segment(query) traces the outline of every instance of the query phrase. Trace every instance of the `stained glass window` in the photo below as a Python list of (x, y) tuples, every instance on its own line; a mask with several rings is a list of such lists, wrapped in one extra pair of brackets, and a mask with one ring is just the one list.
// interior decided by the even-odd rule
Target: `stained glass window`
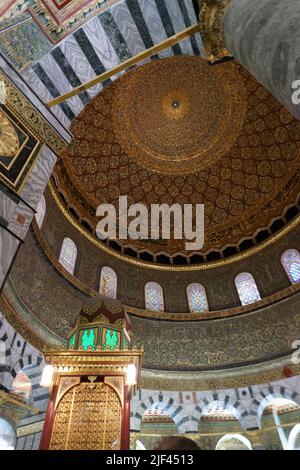
[(116, 299), (117, 295), (117, 276), (116, 274), (111, 268), (107, 267), (103, 267), (101, 271), (100, 281), (99, 292), (102, 295), (111, 298)]
[(248, 273), (241, 273), (236, 277), (235, 282), (239, 297), (242, 305), (247, 305), (261, 300), (261, 297), (257, 287), (256, 283), (252, 274)]
[(73, 348), (75, 347), (76, 339), (76, 334), (74, 334), (69, 341), (69, 347), (73, 347)]
[(46, 211), (46, 204), (44, 196), (43, 195), (39, 202), (36, 211), (37, 209), (35, 216), (38, 227), (41, 229), (44, 219)]
[(145, 306), (147, 310), (156, 311), (164, 311), (164, 306), (163, 291), (161, 287), (158, 283), (154, 282), (148, 282), (145, 286)]
[(187, 288), (187, 294), (190, 312), (195, 313), (206, 312), (209, 310), (208, 305), (205, 289), (201, 284), (195, 283), (191, 283)]
[(65, 238), (63, 241), (60, 253), (59, 260), (61, 264), (70, 274), (74, 274), (77, 256), (77, 248), (74, 242), (69, 238)]
[(300, 253), (295, 249), (290, 249), (286, 251), (285, 251), (282, 256), (281, 258), (281, 262), (289, 278), (292, 283), (296, 283), (300, 281)]

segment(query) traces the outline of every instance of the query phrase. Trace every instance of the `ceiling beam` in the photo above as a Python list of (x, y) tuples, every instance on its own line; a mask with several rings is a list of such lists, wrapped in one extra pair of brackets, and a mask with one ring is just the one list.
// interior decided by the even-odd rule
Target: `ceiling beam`
[(190, 37), (200, 31), (200, 25), (198, 23), (176, 34), (146, 50), (123, 62), (122, 63), (87, 82), (60, 96), (55, 98), (47, 103), (50, 108), (61, 103), (106, 80), (130, 67), (135, 65), (141, 61), (166, 49), (185, 39)]

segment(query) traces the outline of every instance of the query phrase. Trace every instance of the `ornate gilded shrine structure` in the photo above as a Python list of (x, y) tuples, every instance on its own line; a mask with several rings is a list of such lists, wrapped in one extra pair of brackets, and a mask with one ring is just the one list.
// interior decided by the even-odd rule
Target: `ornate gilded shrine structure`
[(107, 311), (104, 303), (100, 309), (94, 304), (85, 305), (70, 337), (67, 350), (45, 352), (46, 363), (53, 373), (52, 382), (50, 386), (50, 397), (40, 449), (45, 450), (124, 450), (129, 449), (130, 419), (130, 401), (133, 387), (138, 387), (141, 367), (142, 351), (130, 349), (130, 325), (121, 304), (116, 301), (109, 300), (109, 305)]

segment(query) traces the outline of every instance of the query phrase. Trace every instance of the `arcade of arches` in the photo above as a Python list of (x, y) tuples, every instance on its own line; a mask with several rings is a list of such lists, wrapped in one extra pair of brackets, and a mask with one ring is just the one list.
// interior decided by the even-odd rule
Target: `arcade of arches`
[[(161, 435), (187, 435), (204, 450), (300, 450), (300, 92), (300, 35), (296, 23), (300, 21), (300, 2), (292, 0), (89, 0), (82, 6), (75, 0), (56, 2), (43, 0), (1, 1), (0, 10), (0, 449), (152, 449)], [(201, 249), (187, 250), (188, 233), (181, 239), (176, 235), (176, 219), (171, 217), (170, 236), (155, 236), (148, 226), (139, 226), (142, 237), (99, 237), (97, 207), (105, 203), (117, 208), (121, 196), (127, 196), (128, 205), (142, 205), (149, 214), (153, 205), (204, 206), (204, 243)], [(116, 210), (118, 233), (127, 233), (127, 219)], [(94, 403), (93, 413), (83, 412), (86, 404)], [(196, 215), (191, 216), (191, 227), (197, 227)]]

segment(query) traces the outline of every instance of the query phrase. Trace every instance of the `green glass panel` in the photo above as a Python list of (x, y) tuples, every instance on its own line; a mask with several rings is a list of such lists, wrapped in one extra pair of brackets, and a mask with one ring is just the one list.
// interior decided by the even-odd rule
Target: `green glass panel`
[(91, 330), (85, 329), (82, 335), (81, 340), (81, 344), (84, 350), (85, 350), (89, 349), (87, 348), (91, 346), (94, 351), (96, 347), (95, 344), (95, 333), (94, 329), (89, 329)]
[(119, 339), (116, 331), (108, 329), (105, 334), (105, 342), (103, 346), (103, 349), (105, 349), (108, 347), (109, 347), (111, 351), (115, 349), (119, 342)]
[(69, 346), (71, 347), (75, 347), (76, 334), (74, 334), (71, 338), (69, 342)]

